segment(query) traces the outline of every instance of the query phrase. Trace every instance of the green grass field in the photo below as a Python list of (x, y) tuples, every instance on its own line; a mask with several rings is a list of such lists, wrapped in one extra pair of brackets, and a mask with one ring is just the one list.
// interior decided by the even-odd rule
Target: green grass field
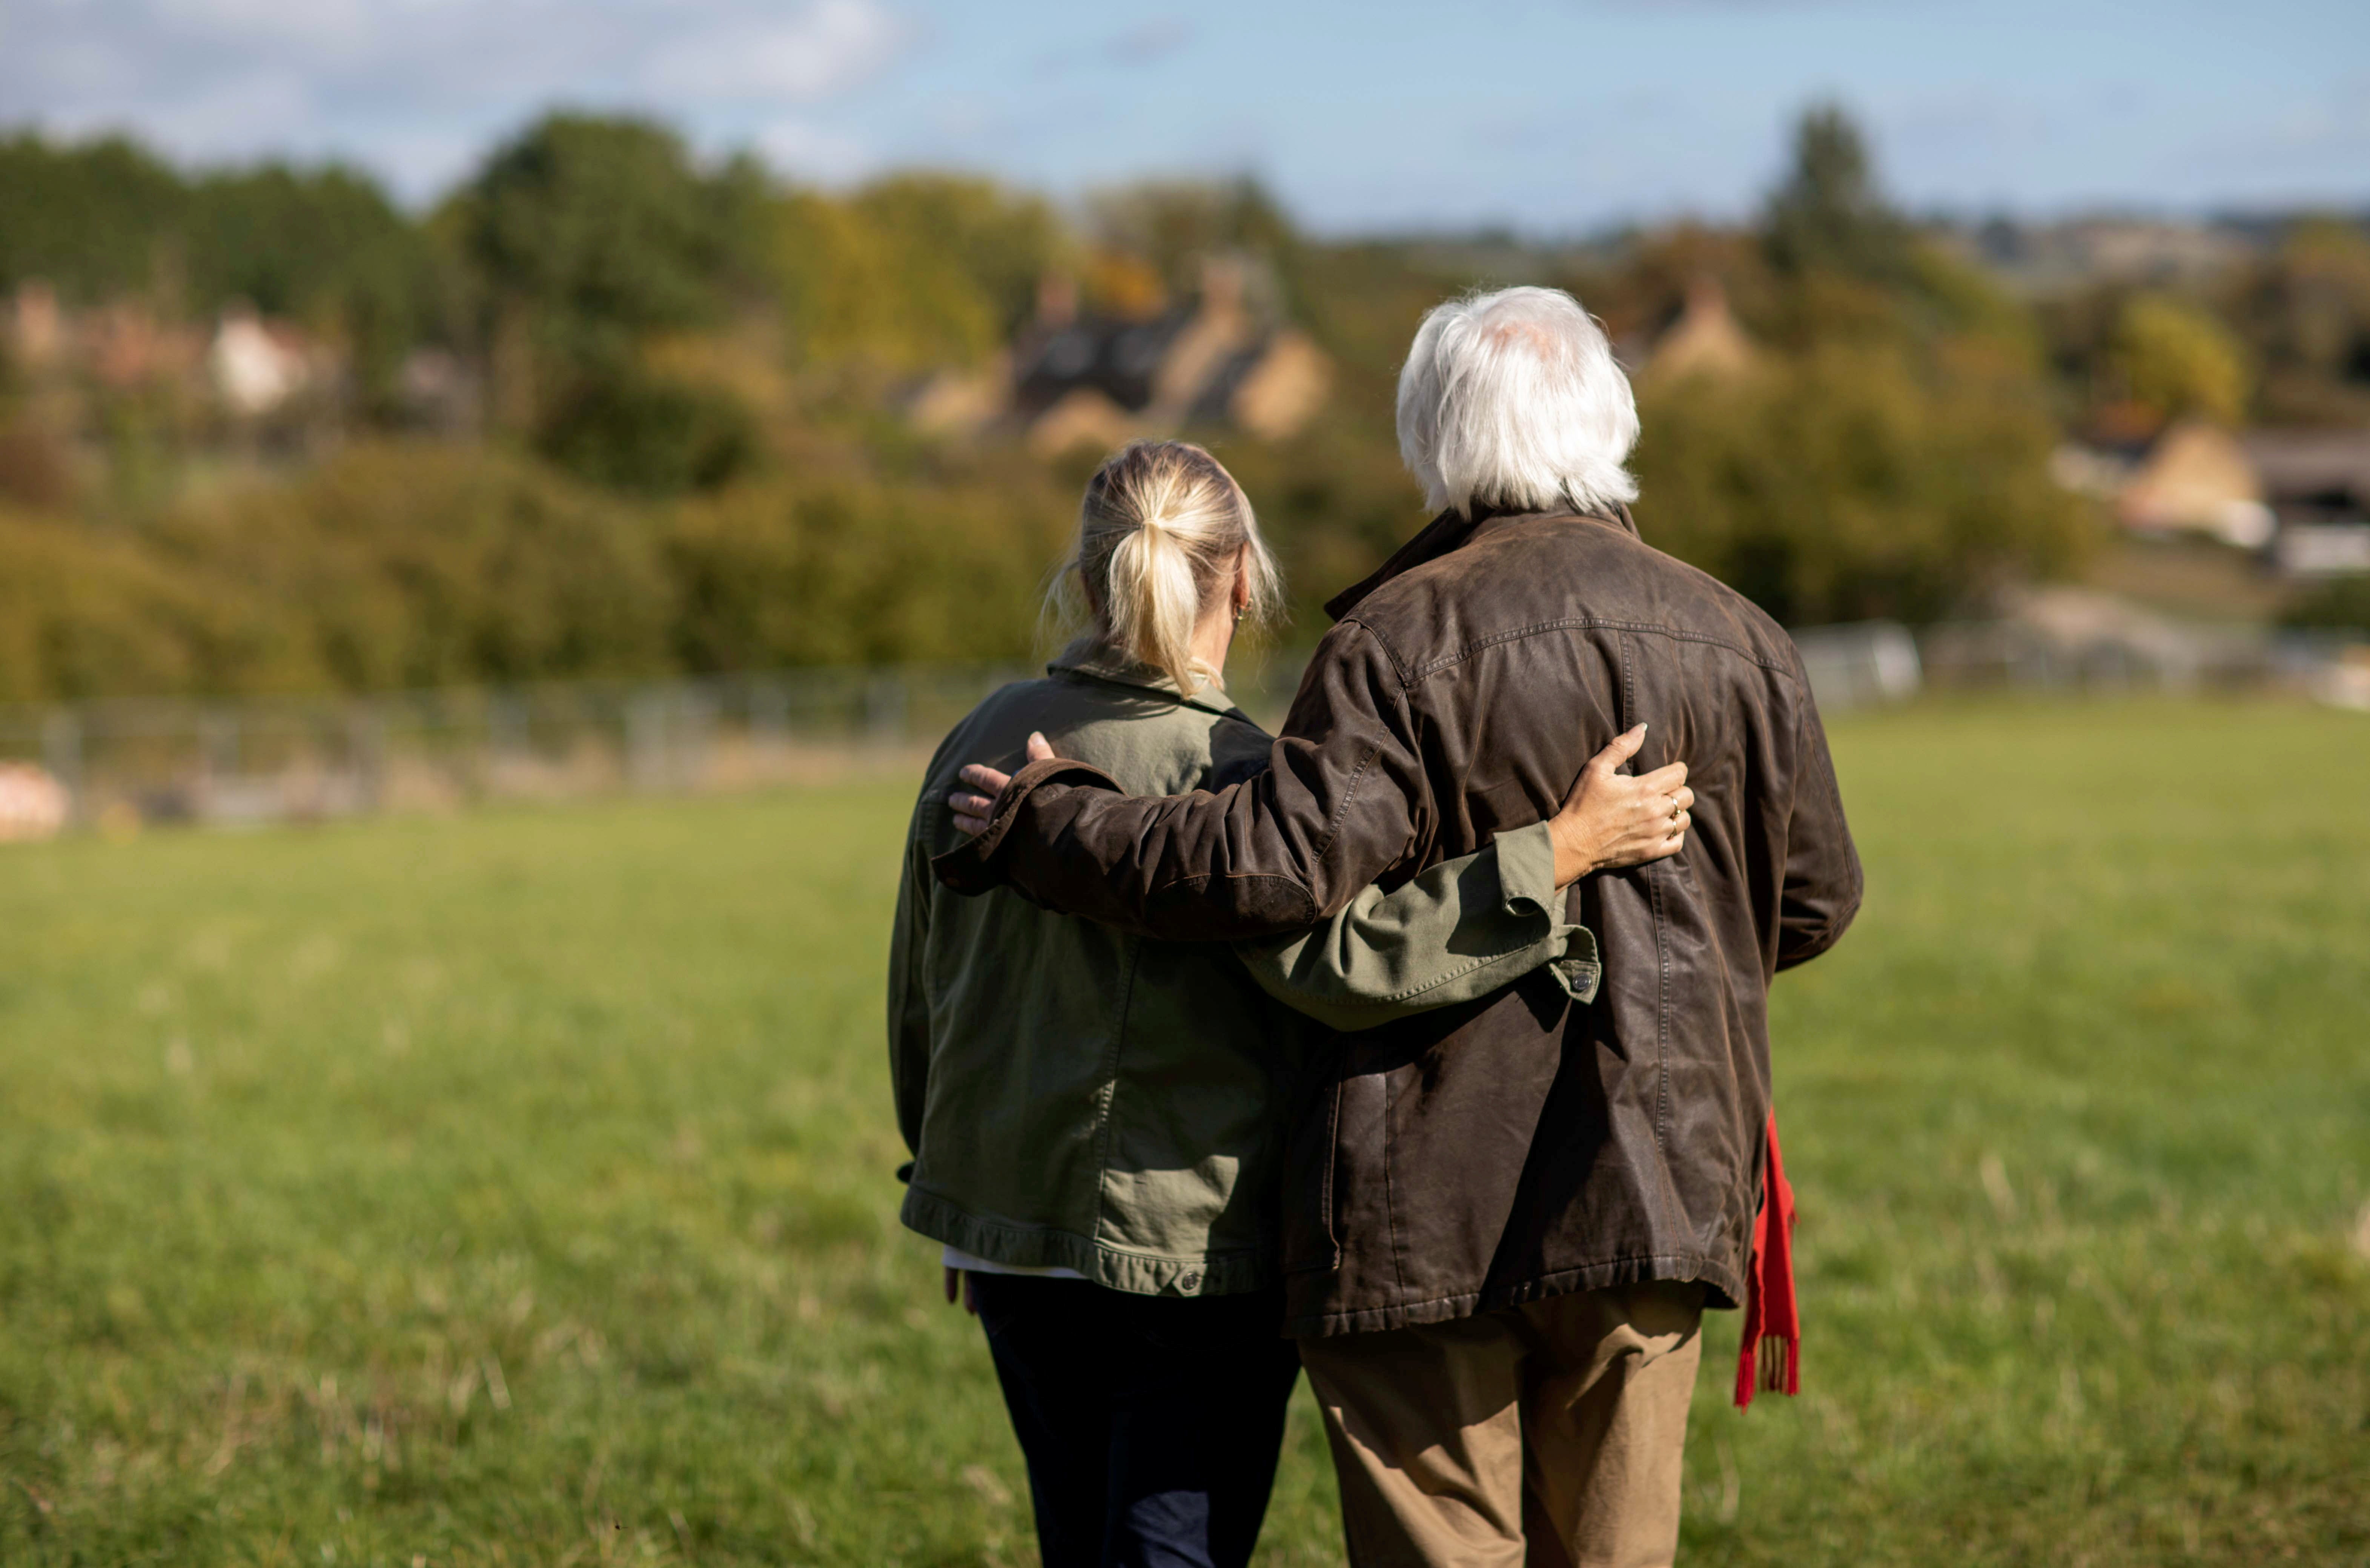
[[(719, 802), (617, 805), (252, 834), (80, 841), (0, 853), (0, 1562), (1017, 1564), (1034, 1558), (1021, 1471), (973, 1324), (938, 1302), (935, 1248), (901, 1230), (878, 997), (906, 784)], [(2370, 720), (2288, 707), (2146, 704), (1916, 711), (1837, 724), (1835, 742), (1870, 885), (1860, 923), (1837, 952), (1778, 988), (1778, 1089), (1801, 1211), (1806, 1394), (1730, 1409), (1735, 1315), (1714, 1320), (1690, 1442), (1685, 1561), (1707, 1563), (2370, 1562)], [(1321, 1435), (1302, 1407), (1263, 1546), (1271, 1564), (1340, 1560)]]

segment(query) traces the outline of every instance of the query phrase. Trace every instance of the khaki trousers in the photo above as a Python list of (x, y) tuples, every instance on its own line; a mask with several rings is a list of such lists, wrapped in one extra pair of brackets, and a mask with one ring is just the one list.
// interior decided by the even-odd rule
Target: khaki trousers
[(1434, 1325), (1301, 1340), (1302, 1359), (1325, 1415), (1340, 1482), (1350, 1559), (1359, 1568), (1659, 1568), (1673, 1562), (1677, 1543), (1685, 1420), (1700, 1357), (1701, 1285), (1651, 1282), (1563, 1296)]

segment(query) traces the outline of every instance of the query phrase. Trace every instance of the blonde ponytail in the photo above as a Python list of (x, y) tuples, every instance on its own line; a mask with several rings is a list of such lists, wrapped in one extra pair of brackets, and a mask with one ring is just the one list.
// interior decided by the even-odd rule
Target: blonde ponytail
[(1163, 671), (1188, 695), (1222, 678), (1192, 654), (1194, 629), (1218, 595), (1231, 589), (1234, 561), (1240, 555), (1249, 584), (1248, 612), (1268, 619), (1278, 599), (1278, 572), (1260, 533), (1249, 503), (1228, 472), (1202, 449), (1185, 441), (1134, 442), (1109, 459), (1088, 483), (1082, 505), (1076, 547), (1055, 582), (1057, 599), (1082, 589), (1093, 620), (1092, 638), (1120, 658)]

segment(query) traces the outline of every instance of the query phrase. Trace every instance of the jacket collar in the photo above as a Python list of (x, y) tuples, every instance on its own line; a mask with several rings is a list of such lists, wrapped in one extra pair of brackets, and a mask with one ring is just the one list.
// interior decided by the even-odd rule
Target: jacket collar
[(1451, 510), (1443, 512), (1400, 547), (1373, 574), (1329, 600), (1323, 608), (1337, 622), (1352, 612), (1361, 601), (1396, 577), (1451, 552), (1481, 536), (1514, 525), (1544, 518), (1582, 516), (1617, 526), (1635, 536), (1639, 532), (1627, 505), (1616, 503), (1605, 511), (1567, 511), (1523, 512), (1499, 511), (1486, 506), (1476, 507), (1469, 519)]
[(1163, 696), (1180, 704), (1224, 716), (1236, 711), (1235, 704), (1225, 698), (1223, 687), (1205, 685), (1191, 695), (1183, 694), (1172, 678), (1156, 668), (1125, 659), (1088, 639), (1081, 639), (1047, 664), (1047, 673), (1056, 678), (1122, 686)]

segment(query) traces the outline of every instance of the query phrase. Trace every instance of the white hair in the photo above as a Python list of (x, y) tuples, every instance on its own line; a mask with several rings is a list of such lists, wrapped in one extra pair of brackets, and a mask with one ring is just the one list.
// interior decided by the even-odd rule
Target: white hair
[(1469, 516), (1476, 505), (1513, 510), (1600, 509), (1636, 498), (1637, 484), (1624, 465), (1640, 429), (1632, 391), (1602, 328), (1567, 292), (1537, 287), (1513, 287), (1444, 303), (1426, 314), (1414, 338), (1398, 386), (1397, 426), (1402, 461), (1425, 489), (1428, 506)]

